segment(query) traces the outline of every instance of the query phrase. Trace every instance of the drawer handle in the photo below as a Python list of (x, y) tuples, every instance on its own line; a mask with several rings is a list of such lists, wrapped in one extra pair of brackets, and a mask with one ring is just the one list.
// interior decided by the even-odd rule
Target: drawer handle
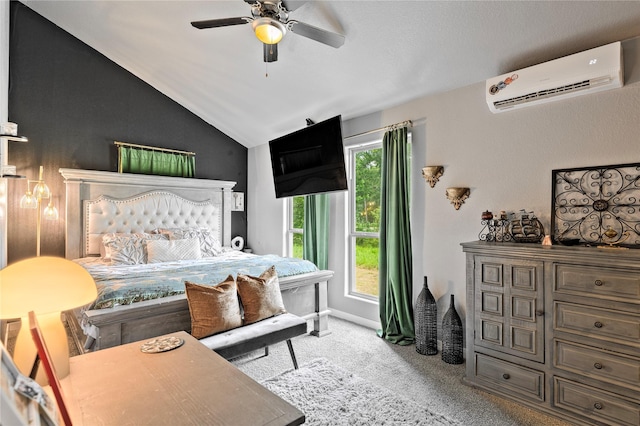
[(542, 316), (544, 315), (544, 311), (542, 310), (536, 310), (535, 312), (536, 316)]
[(510, 375), (507, 373), (505, 373), (501, 376), (506, 380), (510, 379)]
[(594, 364), (594, 368), (598, 369), (602, 369), (603, 367), (603, 365), (601, 363), (597, 362), (595, 363)]
[(598, 279), (596, 280), (595, 280), (594, 284), (597, 286), (601, 286), (603, 285), (603, 281)]
[(596, 321), (594, 324), (595, 327), (597, 328), (601, 328), (603, 327), (603, 323), (599, 322), (601, 321)]
[(604, 409), (603, 408), (603, 407), (602, 403), (598, 402), (597, 402), (595, 403), (594, 404), (594, 408), (598, 410)]

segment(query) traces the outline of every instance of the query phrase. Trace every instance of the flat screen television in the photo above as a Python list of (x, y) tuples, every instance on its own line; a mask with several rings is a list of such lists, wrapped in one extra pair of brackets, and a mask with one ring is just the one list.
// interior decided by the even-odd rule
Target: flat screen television
[(311, 125), (297, 131), (270, 141), (269, 144), (276, 196), (278, 198), (346, 190), (347, 182), (341, 124), (341, 116), (339, 115), (322, 122)]

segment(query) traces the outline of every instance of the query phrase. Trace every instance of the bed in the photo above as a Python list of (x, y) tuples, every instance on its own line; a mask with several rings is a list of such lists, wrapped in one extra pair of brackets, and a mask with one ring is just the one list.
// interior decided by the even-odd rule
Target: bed
[[(236, 182), (119, 173), (64, 168), (59, 170), (65, 181), (66, 193), (66, 227), (65, 256), (84, 265), (92, 274), (99, 288), (100, 300), (69, 315), (85, 331), (94, 351), (176, 331), (190, 331), (190, 314), (183, 286), (184, 278), (213, 284), (222, 281), (219, 277), (233, 270), (256, 275), (272, 264), (276, 265), (284, 303), (287, 310), (308, 320), (313, 326), (311, 333), (319, 337), (328, 334), (327, 284), (334, 272), (292, 262), (287, 259), (269, 255), (258, 256), (231, 249), (232, 190)], [(155, 263), (142, 279), (141, 265), (111, 267), (104, 261), (103, 238), (104, 234), (152, 234), (163, 228), (183, 229), (190, 228), (207, 228), (223, 248), (215, 259)], [(140, 288), (120, 290), (128, 277)]]

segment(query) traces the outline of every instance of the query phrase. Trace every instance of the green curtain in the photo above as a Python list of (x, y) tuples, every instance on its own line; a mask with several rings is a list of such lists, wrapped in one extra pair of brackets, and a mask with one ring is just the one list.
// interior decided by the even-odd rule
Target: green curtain
[(378, 335), (395, 344), (406, 345), (414, 343), (415, 337), (412, 303), (412, 261), (409, 196), (410, 190), (410, 147), (407, 136), (407, 127), (387, 131), (384, 135), (381, 172), (381, 204), (379, 266), (379, 303), (381, 326)]
[(328, 263), (329, 225), (329, 194), (315, 194), (305, 196), (304, 201), (303, 245), (303, 258), (312, 262), (320, 269), (328, 269)]
[(185, 177), (195, 177), (195, 156), (176, 153), (149, 150), (125, 146), (119, 146), (119, 171), (125, 173), (153, 174), (158, 175)]

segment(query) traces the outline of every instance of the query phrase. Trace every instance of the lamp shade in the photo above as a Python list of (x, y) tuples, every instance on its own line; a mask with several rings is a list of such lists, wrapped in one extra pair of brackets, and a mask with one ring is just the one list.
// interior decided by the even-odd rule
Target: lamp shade
[(46, 199), (50, 198), (50, 190), (49, 188), (44, 181), (41, 180), (34, 186), (33, 191), (34, 196), (41, 199)]
[(45, 219), (50, 220), (58, 220), (59, 218), (59, 214), (57, 208), (52, 204), (54, 203), (50, 202), (49, 203), (43, 212)]
[(96, 299), (97, 293), (95, 282), (89, 273), (80, 265), (64, 258), (44, 256), (26, 259), (10, 265), (0, 271), (0, 318), (6, 319), (24, 317), (30, 311), (34, 311), (37, 315), (63, 311), (79, 307), (89, 303)]
[(30, 190), (25, 195), (23, 195), (20, 201), (20, 208), (25, 208), (34, 209), (38, 208), (38, 203), (37, 199)]

